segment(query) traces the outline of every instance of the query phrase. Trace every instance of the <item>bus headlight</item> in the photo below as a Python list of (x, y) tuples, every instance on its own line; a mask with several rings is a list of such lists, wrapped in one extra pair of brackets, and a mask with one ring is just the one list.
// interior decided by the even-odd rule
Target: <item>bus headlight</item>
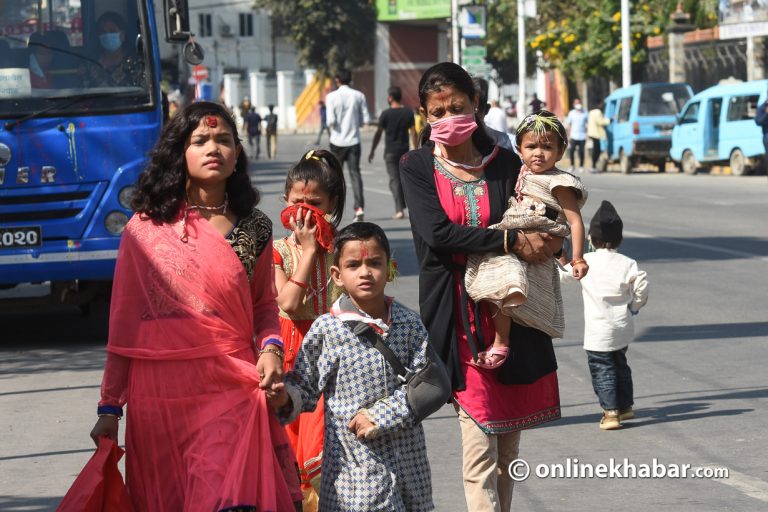
[(104, 222), (106, 228), (111, 234), (118, 235), (122, 233), (128, 221), (128, 217), (125, 213), (118, 211), (114, 211), (109, 213), (106, 217)]
[(132, 186), (126, 186), (119, 191), (118, 200), (120, 205), (129, 210), (132, 209), (130, 205), (136, 190), (136, 187)]

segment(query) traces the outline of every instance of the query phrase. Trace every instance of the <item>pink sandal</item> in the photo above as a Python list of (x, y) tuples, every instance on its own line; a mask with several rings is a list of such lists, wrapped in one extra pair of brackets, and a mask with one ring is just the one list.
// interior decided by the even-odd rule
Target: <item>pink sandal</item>
[[(477, 361), (473, 361), (470, 363), (480, 368), (492, 370), (499, 368), (506, 361), (508, 354), (508, 347), (492, 347), (490, 350), (479, 353)], [(494, 356), (498, 356), (498, 359), (493, 359)], [(484, 362), (490, 359), (491, 363)]]

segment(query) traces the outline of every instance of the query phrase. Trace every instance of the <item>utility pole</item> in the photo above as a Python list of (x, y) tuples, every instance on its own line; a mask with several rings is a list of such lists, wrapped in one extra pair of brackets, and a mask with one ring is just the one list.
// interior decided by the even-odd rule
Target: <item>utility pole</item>
[(621, 30), (622, 62), (622, 87), (627, 87), (632, 84), (631, 72), (630, 39), (630, 25), (629, 21), (630, 17), (629, 4), (629, 0), (621, 0)]
[(452, 53), (451, 57), (453, 62), (457, 64), (461, 64), (460, 53), (459, 24), (459, 0), (451, 0), (451, 37)]
[(525, 4), (524, 0), (517, 0), (517, 13), (518, 35), (518, 72), (519, 76), (518, 93), (518, 104), (517, 108), (518, 116), (522, 118), (526, 112), (526, 94), (525, 81), (527, 74), (526, 64), (525, 25)]

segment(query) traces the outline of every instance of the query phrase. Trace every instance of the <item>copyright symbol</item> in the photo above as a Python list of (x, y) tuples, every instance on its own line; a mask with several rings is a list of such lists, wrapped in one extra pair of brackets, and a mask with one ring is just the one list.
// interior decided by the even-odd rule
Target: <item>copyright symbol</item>
[(510, 463), (508, 469), (508, 473), (510, 477), (513, 481), (520, 482), (526, 481), (530, 474), (530, 467), (528, 463), (523, 459), (516, 459)]

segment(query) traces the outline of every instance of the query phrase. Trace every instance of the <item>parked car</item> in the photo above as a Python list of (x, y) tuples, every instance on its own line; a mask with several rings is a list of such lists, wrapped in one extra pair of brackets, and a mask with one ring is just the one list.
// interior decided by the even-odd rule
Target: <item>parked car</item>
[(677, 121), (677, 114), (692, 94), (690, 85), (682, 83), (640, 83), (613, 91), (605, 100), (605, 115), (611, 122), (606, 128), (607, 140), (603, 141), (608, 163), (619, 161), (622, 173), (629, 174), (638, 163), (649, 163), (656, 165), (660, 172), (664, 171), (669, 155), (672, 131)]
[(711, 87), (693, 96), (683, 108), (673, 132), (670, 156), (686, 174), (692, 174), (718, 164), (729, 165), (733, 175), (743, 175), (760, 168), (765, 157), (761, 127), (756, 125), (754, 121), (758, 106), (765, 102), (768, 88), (768, 80), (724, 84)]

